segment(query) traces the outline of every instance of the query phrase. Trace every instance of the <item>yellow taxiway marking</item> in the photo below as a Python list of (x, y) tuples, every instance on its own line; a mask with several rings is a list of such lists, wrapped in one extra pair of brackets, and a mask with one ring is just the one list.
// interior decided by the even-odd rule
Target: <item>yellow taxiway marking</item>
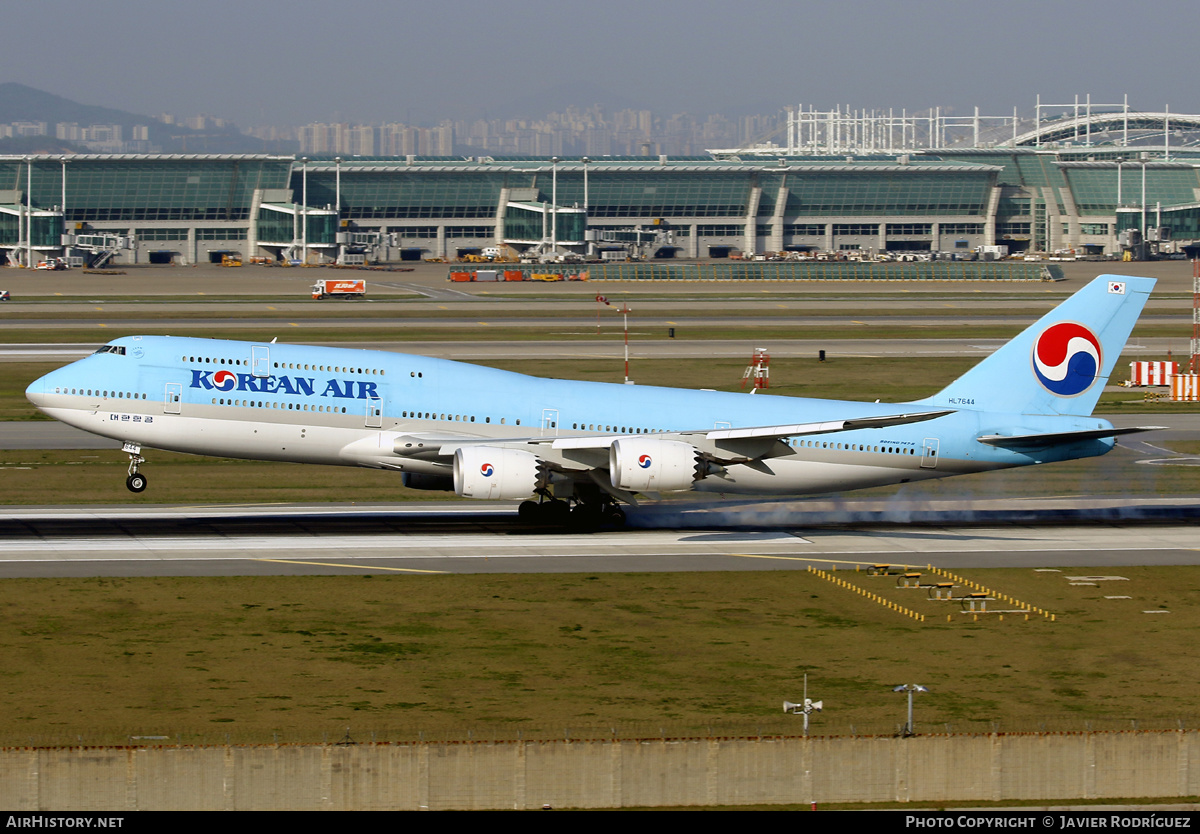
[[(813, 557), (781, 556), (750, 554), (730, 554), (734, 557), (809, 562), (827, 564), (872, 565), (879, 564), (878, 560), (847, 560)], [(896, 568), (916, 568), (924, 566), (896, 563), (888, 563)]]
[(370, 565), (353, 565), (349, 564), (317, 562), (302, 560), (293, 560), (262, 558), (254, 561), (294, 564), (312, 566), (322, 566), (352, 569), (363, 569), (400, 572), (440, 574), (447, 572), (435, 570), (425, 570), (405, 568), (381, 567)]

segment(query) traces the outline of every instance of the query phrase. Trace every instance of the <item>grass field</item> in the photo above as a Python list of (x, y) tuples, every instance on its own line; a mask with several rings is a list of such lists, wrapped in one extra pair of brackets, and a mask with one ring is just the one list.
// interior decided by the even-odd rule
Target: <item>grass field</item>
[(841, 570), (838, 575), (928, 615), (926, 623), (915, 622), (806, 572), (30, 580), (8, 580), (0, 586), (0, 640), (7, 663), (0, 684), (8, 718), (0, 727), (0, 744), (117, 743), (131, 735), (167, 735), (182, 742), (338, 740), (348, 730), (356, 740), (413, 738), (582, 737), (799, 732), (799, 718), (781, 715), (782, 700), (799, 700), (806, 671), (810, 696), (826, 703), (813, 728), (820, 733), (891, 733), (903, 721), (904, 699), (889, 688), (914, 681), (932, 689), (916, 703), (919, 732), (1197, 726), (1192, 646), (1200, 618), (1200, 568), (1121, 568), (1121, 579), (1074, 586), (1069, 578), (1088, 571), (977, 570), (968, 577), (1057, 616), (989, 615), (976, 620), (918, 590), (896, 589), (894, 579)]
[[(1009, 340), (1024, 328), (1018, 325), (983, 324), (967, 328), (962, 326), (828, 325), (799, 328), (767, 319), (738, 326), (681, 325), (674, 328), (678, 339), (769, 341), (803, 338), (807, 340), (884, 339), (946, 339)], [(334, 325), (305, 325), (281, 320), (262, 324), (257, 328), (214, 325), (202, 327), (177, 325), (137, 326), (139, 335), (188, 336), (232, 340), (277, 337), (285, 342), (339, 345), (343, 343), (394, 343), (400, 338), (406, 341), (460, 341), (465, 337), (462, 329), (437, 326), (404, 326), (401, 333), (396, 326), (358, 325), (351, 329)], [(470, 333), (472, 341), (604, 341), (620, 343), (621, 329), (609, 326), (600, 337), (592, 327), (575, 324), (550, 324), (540, 327), (504, 325), (502, 320), (495, 325), (482, 320)], [(0, 343), (23, 344), (50, 344), (67, 343), (100, 344), (128, 333), (128, 327), (99, 323), (70, 329), (12, 327), (0, 331)], [(1137, 328), (1135, 338), (1177, 337), (1181, 345), (1186, 344), (1181, 326), (1149, 325)], [(665, 341), (671, 338), (666, 327), (653, 328), (634, 325), (629, 332), (632, 341)]]
[[(387, 301), (365, 305), (314, 305), (295, 309), (296, 299), (271, 299), (256, 301), (239, 298), (195, 297), (184, 302), (156, 299), (151, 303), (122, 298), (101, 302), (104, 306), (77, 304), (78, 310), (55, 305), (52, 313), (44, 310), (29, 311), (30, 304), (13, 303), (3, 308), (15, 318), (40, 316), (73, 323), (72, 327), (94, 323), (118, 323), (124, 319), (144, 319), (150, 311), (156, 320), (188, 322), (230, 319), (260, 321), (347, 318), (366, 321), (384, 318), (412, 318), (443, 319), (450, 323), (481, 317), (485, 319), (587, 317), (596, 315), (596, 302), (589, 296), (575, 300), (560, 300), (551, 306), (548, 299), (520, 299), (520, 303), (498, 304), (487, 298), (452, 307), (431, 305), (426, 298), (416, 299), (415, 303)], [(769, 304), (748, 305), (744, 296), (727, 299), (742, 304), (723, 307), (709, 294), (703, 300), (711, 306), (681, 307), (678, 299), (657, 299), (621, 293), (613, 297), (614, 301), (645, 305), (633, 311), (635, 317), (683, 319), (725, 317), (765, 320), (784, 317), (851, 318), (865, 315), (882, 318), (912, 316), (962, 319), (969, 304), (955, 302), (917, 308), (903, 305), (873, 307), (866, 313), (861, 306), (834, 306), (828, 303), (812, 304), (811, 300), (772, 296)], [(990, 307), (986, 312), (987, 317), (1012, 317), (1029, 322), (1053, 306), (1054, 298), (1036, 299), (1026, 306), (1006, 308)], [(612, 309), (602, 313), (612, 324)], [(220, 301), (228, 305), (213, 309), (212, 305)]]

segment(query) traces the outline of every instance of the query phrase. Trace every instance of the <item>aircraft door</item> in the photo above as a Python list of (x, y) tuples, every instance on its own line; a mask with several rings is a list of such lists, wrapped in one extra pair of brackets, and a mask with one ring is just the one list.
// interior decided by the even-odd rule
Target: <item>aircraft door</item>
[(374, 397), (367, 398), (366, 409), (366, 419), (365, 426), (369, 428), (382, 428), (382, 398)]
[(939, 446), (939, 438), (925, 438), (923, 441), (921, 462), (919, 467), (932, 469), (937, 467), (937, 461)]
[(270, 374), (270, 351), (269, 346), (261, 345), (252, 345), (252, 373), (254, 377), (268, 377)]
[(164, 413), (171, 414), (181, 414), (182, 390), (182, 384), (178, 383), (166, 383), (164, 397)]
[(543, 409), (541, 427), (543, 435), (557, 436), (558, 432), (557, 424), (559, 419), (559, 413), (557, 409)]

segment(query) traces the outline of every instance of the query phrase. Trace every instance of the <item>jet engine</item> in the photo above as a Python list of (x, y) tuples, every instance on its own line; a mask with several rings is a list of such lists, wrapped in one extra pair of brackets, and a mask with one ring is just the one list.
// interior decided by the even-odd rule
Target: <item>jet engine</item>
[(537, 457), (527, 452), (491, 446), (463, 446), (456, 449), (453, 468), (454, 490), (459, 496), (480, 499), (515, 499), (528, 498), (539, 485), (539, 462)]
[(688, 443), (644, 437), (626, 437), (615, 440), (609, 448), (610, 480), (615, 488), (634, 492), (691, 490), (700, 473), (698, 468), (699, 456), (697, 449)]

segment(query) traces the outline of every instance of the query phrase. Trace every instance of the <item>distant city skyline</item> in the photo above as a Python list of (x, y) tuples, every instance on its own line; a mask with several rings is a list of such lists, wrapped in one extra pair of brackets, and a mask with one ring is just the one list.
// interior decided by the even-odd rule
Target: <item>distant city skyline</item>
[(447, 119), (539, 118), (572, 105), (653, 111), (658, 116), (770, 114), (795, 104), (921, 110), (937, 107), (964, 114), (976, 105), (992, 114), (1031, 111), (1035, 95), (1060, 103), (1090, 92), (1096, 101), (1118, 100), (1125, 92), (1139, 109), (1200, 110), (1188, 71), (1192, 6), (1179, 0), (1151, 0), (1133, 7), (1116, 0), (986, 3), (975, 0), (916, 0), (902, 5), (881, 0), (847, 0), (839, 3), (751, 0), (735, 5), (704, 0), (586, 3), (581, 0), (512, 0), (505, 4), (452, 0), (437, 5), (349, 0), (335, 6), (310, 0), (257, 0), (237, 5), (219, 0), (166, 4), (144, 0), (113, 0), (82, 15), (76, 2), (47, 0), (6, 9), (6, 30), (17, 35), (6, 43), (5, 78), (75, 100), (140, 113), (210, 114), (248, 127), (321, 123), (436, 125)]

